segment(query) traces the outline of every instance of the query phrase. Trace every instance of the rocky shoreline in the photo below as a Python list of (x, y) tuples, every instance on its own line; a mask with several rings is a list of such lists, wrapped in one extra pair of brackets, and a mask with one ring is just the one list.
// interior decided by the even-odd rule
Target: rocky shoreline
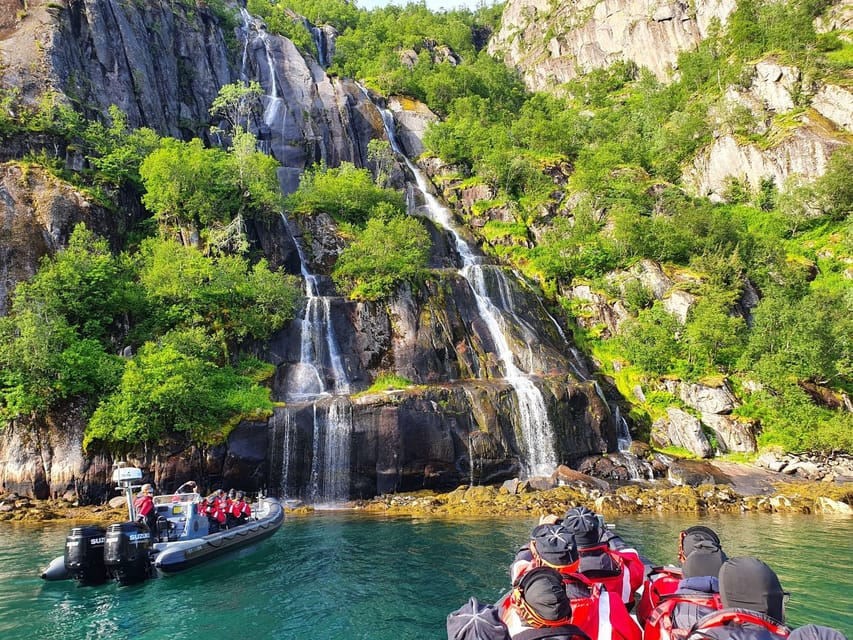
[[(666, 482), (646, 482), (613, 486), (579, 474), (557, 486), (538, 488), (536, 478), (529, 481), (510, 480), (499, 486), (461, 486), (450, 492), (423, 491), (382, 495), (371, 499), (351, 501), (346, 507), (356, 511), (388, 515), (444, 517), (537, 517), (547, 514), (562, 514), (571, 506), (585, 505), (606, 516), (640, 513), (778, 513), (829, 514), (853, 517), (853, 481), (795, 481), (749, 465), (715, 463), (726, 482), (679, 486)], [(82, 523), (108, 523), (122, 521), (127, 516), (123, 499), (119, 498), (106, 505), (84, 506), (63, 499), (39, 500), (10, 494), (0, 497), (0, 521), (28, 522), (35, 523), (60, 520)], [(286, 510), (292, 515), (309, 515), (314, 511), (310, 506), (290, 503)]]

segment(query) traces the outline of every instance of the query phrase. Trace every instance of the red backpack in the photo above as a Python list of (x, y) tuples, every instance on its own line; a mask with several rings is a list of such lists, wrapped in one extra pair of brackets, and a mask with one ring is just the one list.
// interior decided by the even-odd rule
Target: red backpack
[(566, 577), (568, 581), (581, 582), (589, 587), (589, 597), (571, 598), (572, 614), (571, 621), (588, 635), (591, 640), (642, 640), (642, 630), (630, 614), (619, 592), (608, 591), (602, 582), (591, 580), (581, 574), (574, 574)]
[(654, 567), (646, 577), (644, 582), (643, 591), (637, 606), (636, 616), (640, 624), (644, 626), (652, 612), (662, 601), (665, 596), (675, 592), (682, 577), (682, 569), (675, 567)]

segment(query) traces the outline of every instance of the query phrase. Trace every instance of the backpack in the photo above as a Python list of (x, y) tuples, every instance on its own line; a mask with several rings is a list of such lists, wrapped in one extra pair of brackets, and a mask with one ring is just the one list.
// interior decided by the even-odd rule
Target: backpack
[(571, 621), (588, 635), (591, 640), (642, 640), (642, 630), (629, 613), (620, 593), (609, 591), (602, 582), (594, 581), (581, 574), (568, 575), (567, 580), (585, 583), (589, 588), (589, 596), (571, 598), (572, 612)]
[[(697, 606), (697, 612), (700, 618), (716, 610), (722, 609), (722, 604), (718, 593), (710, 594), (705, 595), (701, 594), (672, 594), (664, 596), (662, 601), (649, 615), (644, 628), (644, 640), (685, 640), (691, 631), (691, 627), (683, 628), (675, 627), (673, 617), (675, 609), (679, 604), (691, 604)], [(705, 609), (700, 613), (699, 608)]]
[(681, 569), (674, 567), (653, 567), (645, 579), (642, 594), (639, 600), (636, 613), (639, 623), (644, 626), (652, 612), (661, 602), (664, 596), (675, 592), (682, 577)]
[[(602, 583), (608, 591), (619, 595), (626, 606), (633, 607), (635, 593), (642, 585), (645, 572), (645, 567), (636, 550), (628, 548), (615, 551), (604, 545), (579, 551), (581, 556), (577, 565), (579, 571), (588, 578), (597, 583)], [(612, 564), (613, 570), (595, 570), (589, 571), (589, 567), (596, 556), (600, 557), (604, 564)]]

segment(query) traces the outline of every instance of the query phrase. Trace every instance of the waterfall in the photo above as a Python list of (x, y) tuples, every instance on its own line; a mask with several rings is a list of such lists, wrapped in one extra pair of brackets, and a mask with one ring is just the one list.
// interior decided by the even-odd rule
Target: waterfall
[(303, 24), (310, 33), (318, 53), (318, 62), (324, 69), (328, 67), (329, 62), (326, 58), (326, 36), (323, 30), (311, 23), (308, 19), (303, 17)]
[[(298, 363), (289, 367), (287, 378), (285, 399), (290, 401), (309, 400), (331, 393), (335, 395), (346, 395), (350, 393), (350, 386), (332, 321), (331, 306), (331, 297), (319, 295), (319, 285), (317, 276), (309, 271), (303, 248), (294, 236), (290, 220), (282, 213), (282, 219), (296, 247), (300, 262), (300, 269), (304, 284), (306, 303), (299, 320), (300, 326), (300, 359)], [(331, 390), (327, 387), (326, 378), (317, 366), (327, 364), (332, 385)]]
[[(305, 499), (328, 501), (339, 501), (348, 499), (349, 483), (350, 434), (352, 430), (352, 413), (347, 396), (350, 392), (350, 382), (332, 320), (333, 301), (339, 299), (325, 294), (331, 287), (309, 269), (305, 252), (290, 220), (282, 213), (282, 221), (297, 250), (304, 287), (305, 305), (294, 324), (299, 327), (299, 360), (285, 365), (283, 385), (284, 400), (289, 403), (285, 416), (281, 473), (281, 492), (286, 497), (292, 492)], [(250, 75), (250, 56), (257, 52), (257, 57), (253, 58), (260, 82), (265, 92), (263, 122), (271, 131), (283, 131), (289, 113), (286, 101), (279, 93), (276, 62), (279, 50), (276, 44), (276, 37), (267, 33), (264, 25), (242, 8), (244, 44), (242, 77), (248, 82)], [(297, 419), (307, 428), (311, 419), (311, 473), (298, 485), (290, 479), (291, 467), (307, 447), (307, 441), (297, 446), (298, 434), (309, 431), (298, 427)], [(321, 48), (321, 64), (325, 51)]]
[(280, 466), (280, 478), (279, 495), (283, 497), (287, 496), (289, 492), (288, 487), (288, 479), (290, 472), (290, 463), (293, 456), (293, 440), (292, 427), (289, 410), (286, 408), (274, 411), (273, 415), (270, 420), (273, 435), (272, 440), (273, 444), (278, 441), (279, 428), (281, 431), (281, 446), (282, 458)]
[(323, 479), (320, 502), (339, 502), (349, 498), (350, 480), (350, 446), (352, 427), (352, 408), (346, 396), (334, 399), (328, 410), (326, 421), (326, 427), (323, 472)]
[(343, 502), (349, 498), (350, 480), (350, 463), (352, 423), (351, 405), (347, 397), (335, 397), (326, 407), (314, 402), (313, 409), (315, 425), (312, 444), (313, 451), (308, 496), (313, 504), (331, 504)]
[(621, 414), (621, 409), (617, 404), (612, 410), (617, 427), (617, 436), (618, 450), (621, 452), (625, 452), (630, 451), (632, 440), (627, 422)]
[[(394, 116), (388, 109), (378, 107), (392, 150), (401, 157), (413, 176), (426, 202), (426, 217), (449, 233), (462, 262), (462, 267), (459, 272), (469, 285), (475, 297), (478, 312), (496, 349), (503, 368), (506, 381), (513, 387), (518, 401), (521, 442), (524, 450), (523, 465), (527, 476), (550, 475), (559, 463), (555, 447), (555, 434), (548, 418), (544, 397), (530, 378), (530, 372), (524, 372), (517, 366), (503, 327), (507, 315), (517, 324), (522, 324), (512, 311), (512, 302), (510, 296), (500, 296), (503, 310), (496, 305), (486, 283), (486, 272), (495, 278), (499, 292), (508, 288), (505, 274), (498, 268), (484, 264), (484, 257), (476, 254), (471, 246), (461, 235), (453, 221), (451, 212), (430, 192), (425, 174), (406, 156), (396, 140)], [(362, 91), (369, 100), (370, 94), (361, 86)]]

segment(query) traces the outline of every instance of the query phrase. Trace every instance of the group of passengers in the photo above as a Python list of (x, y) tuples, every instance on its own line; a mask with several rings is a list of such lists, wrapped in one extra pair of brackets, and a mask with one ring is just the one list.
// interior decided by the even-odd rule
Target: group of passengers
[(199, 504), (199, 513), (207, 516), (209, 527), (211, 533), (224, 529), (230, 529), (244, 524), (251, 516), (251, 507), (245, 499), (245, 495), (243, 491), (231, 489), (227, 495), (223, 489), (218, 489)]
[[(227, 495), (224, 490), (218, 489), (198, 503), (198, 513), (207, 517), (210, 533), (225, 529), (229, 529), (243, 524), (250, 518), (252, 513), (250, 504), (246, 501), (244, 491), (231, 489)], [(147, 483), (140, 488), (140, 492), (134, 502), (134, 508), (137, 515), (137, 520), (147, 525), (150, 530), (154, 530), (156, 515), (153, 500), (153, 486)], [(181, 485), (172, 496), (172, 501), (180, 501), (185, 494), (198, 494), (198, 487), (196, 482), (191, 480)]]
[(510, 568), (511, 590), (495, 604), (482, 604), (475, 598), (447, 616), (447, 640), (788, 640), (847, 640), (841, 632), (828, 627), (809, 625), (792, 630), (785, 626), (785, 607), (789, 594), (783, 590), (775, 571), (755, 557), (727, 557), (716, 532), (706, 526), (693, 526), (680, 533), (678, 558), (680, 566), (657, 567), (646, 561), (605, 525), (602, 518), (583, 506), (570, 508), (563, 519), (546, 515), (533, 530), (529, 541), (518, 552)]

